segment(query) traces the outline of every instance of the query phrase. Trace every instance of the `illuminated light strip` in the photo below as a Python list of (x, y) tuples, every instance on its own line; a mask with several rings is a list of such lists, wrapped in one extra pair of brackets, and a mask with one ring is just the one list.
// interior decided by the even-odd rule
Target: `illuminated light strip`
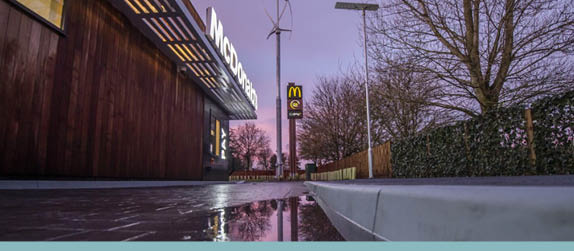
[(215, 64), (216, 63), (211, 63), (211, 67), (216, 70), (217, 70), (218, 75), (219, 74), (223, 74), (223, 72), (220, 67)]
[(211, 70), (211, 66), (207, 63), (202, 64), (204, 65), (206, 69), (208, 69), (212, 76), (213, 75), (218, 75), (215, 71), (214, 72), (212, 68)]
[(196, 48), (195, 45), (191, 44), (190, 44), (194, 52), (196, 52), (196, 54), (200, 57), (201, 61), (205, 61), (205, 59), (199, 52)]
[(166, 13), (167, 11), (163, 5), (161, 4), (160, 4), (158, 0), (154, 0), (155, 4), (160, 8), (162, 12)]
[(214, 86), (219, 87), (220, 87), (220, 86), (217, 81), (214, 81), (216, 80), (212, 77), (208, 78), (208, 79)]
[(188, 27), (185, 23), (181, 17), (177, 17), (178, 20), (182, 26), (190, 36), (194, 41), (197, 40), (193, 33), (190, 31)]
[(206, 57), (208, 61), (211, 61), (212, 60), (208, 53), (202, 48), (201, 49), (202, 51)]
[(176, 29), (179, 33), (181, 35), (182, 35), (185, 41), (188, 41), (189, 39), (182, 31), (179, 27), (174, 21), (173, 18), (169, 17), (168, 18), (168, 19), (170, 22)]
[(166, 42), (167, 40), (158, 32), (156, 28), (151, 25), (144, 17), (143, 19), (141, 19), (145, 22), (143, 23), (146, 23), (151, 30), (163, 41), (161, 42)]
[(215, 83), (213, 83), (209, 77), (207, 77), (205, 78), (207, 82), (211, 84), (211, 85), (214, 89), (218, 87)]
[(228, 82), (222, 79), (221, 79), (218, 81), (222, 84), (220, 85), (223, 86), (225, 88), (229, 87), (229, 84), (227, 83)]
[(196, 71), (197, 72), (198, 72), (200, 76), (204, 76), (200, 69), (195, 65), (197, 64), (192, 64), (192, 66)]
[(201, 76), (204, 76), (203, 72), (201, 72), (201, 71), (197, 66), (197, 64), (192, 64), (192, 65), (196, 70), (196, 71), (200, 73)]
[[(211, 78), (209, 77), (206, 78), (209, 83), (211, 83), (211, 84), (214, 88), (218, 88), (219, 86), (218, 87), (217, 83), (213, 82)], [(217, 90), (218, 92), (219, 94), (219, 90)]]
[(208, 70), (201, 64), (198, 64), (199, 66), (206, 75), (206, 76), (210, 76), (210, 74)]
[(183, 62), (187, 61), (174, 49), (172, 45), (168, 44), (168, 46), (174, 53), (175, 54), (180, 58), (182, 62)]
[(133, 0), (136, 4), (145, 14), (149, 14), (149, 11), (138, 1), (140, 0)]
[(185, 52), (180, 46), (179, 44), (174, 44), (175, 46), (181, 54), (182, 55), (188, 60), (186, 61), (192, 61), (192, 60)]
[(172, 35), (175, 36), (177, 41), (181, 41), (181, 39), (177, 33), (175, 32), (174, 31), (171, 26), (167, 23), (163, 17), (160, 17), (161, 22), (165, 25)]
[(188, 53), (194, 60), (194, 61), (198, 61), (198, 59), (192, 51), (191, 53), (191, 51), (188, 46), (189, 45), (183, 44), (182, 43), (182, 47), (185, 48), (185, 49)]
[(141, 13), (129, 0), (125, 0), (125, 3), (137, 14), (141, 14)]
[(163, 1), (168, 7), (171, 11), (171, 12), (175, 12), (175, 10), (171, 5), (169, 2), (170, 1), (163, 0)]
[(221, 86), (217, 81), (216, 82), (214, 78), (212, 78), (208, 79), (212, 82), (210, 83), (213, 83), (213, 85), (217, 86), (219, 94), (221, 94), (222, 88), (221, 90)]
[(204, 85), (210, 89), (213, 89), (213, 87), (212, 87), (202, 78), (199, 79), (203, 82)]
[(153, 13), (158, 13), (157, 9), (147, 0), (143, 0), (149, 8)]
[(207, 88), (212, 89), (214, 88), (208, 83), (206, 83), (208, 82), (204, 80), (206, 79), (201, 78), (202, 79), (200, 79), (202, 83), (203, 81), (203, 83)]
[(187, 65), (188, 67), (189, 68), (193, 71), (196, 76), (197, 77), (198, 77), (199, 79), (200, 75), (191, 65), (191, 64), (188, 63)]
[(173, 41), (173, 39), (157, 21), (155, 18), (151, 18), (152, 22), (155, 24), (157, 28), (159, 28), (163, 35), (167, 37), (169, 41)]
[(219, 75), (211, 68), (211, 66), (207, 63), (202, 64), (204, 65), (206, 69), (208, 69), (210, 73), (214, 76), (215, 76)]
[(215, 87), (209, 80), (208, 78), (202, 78), (202, 82), (203, 80), (205, 84), (206, 82), (207, 87), (208, 85), (210, 89), (214, 89)]

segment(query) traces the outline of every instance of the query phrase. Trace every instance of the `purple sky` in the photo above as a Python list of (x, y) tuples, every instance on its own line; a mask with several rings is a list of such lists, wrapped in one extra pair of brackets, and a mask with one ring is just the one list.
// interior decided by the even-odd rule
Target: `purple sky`
[[(312, 93), (317, 77), (337, 74), (344, 68), (364, 58), (360, 41), (362, 20), (359, 11), (337, 10), (333, 8), (338, 0), (291, 0), (293, 12), (293, 32), (291, 36), (287, 33), (281, 34), (281, 42), (282, 64), (281, 68), (283, 115), (282, 133), (283, 137), (283, 152), (288, 152), (288, 122), (286, 118), (286, 98), (285, 89), (288, 82), (294, 82), (304, 86), (304, 95), (309, 98)], [(274, 19), (276, 14), (276, 0), (191, 0), (205, 22), (206, 11), (207, 7), (214, 7), (223, 25), (225, 35), (229, 37), (235, 48), (246, 72), (257, 90), (259, 107), (257, 120), (253, 122), (266, 131), (271, 139), (271, 147), (275, 152), (276, 146), (276, 122), (275, 118), (276, 80), (276, 67), (275, 36), (265, 39), (273, 26), (266, 14), (265, 8)], [(282, 20), (282, 28), (291, 29), (291, 20), (287, 11)], [(239, 125), (247, 121), (232, 122), (232, 126)], [(375, 0), (367, 1), (360, 0), (356, 2), (376, 2)], [(284, 0), (279, 1), (283, 6)]]

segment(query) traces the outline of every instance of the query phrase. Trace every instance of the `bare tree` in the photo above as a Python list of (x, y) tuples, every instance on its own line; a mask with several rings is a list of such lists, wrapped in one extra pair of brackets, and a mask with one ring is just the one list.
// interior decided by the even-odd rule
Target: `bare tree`
[[(343, 77), (323, 78), (319, 78), (319, 83), (315, 90), (311, 99), (306, 102), (305, 116), (301, 123), (298, 134), (299, 142), (299, 149), (301, 158), (313, 161), (320, 164), (326, 162), (337, 160), (357, 152), (361, 151), (366, 148), (366, 122), (364, 91), (360, 82), (355, 81), (352, 77), (344, 76)], [(374, 133), (375, 142), (379, 142), (380, 134)]]
[(425, 131), (437, 127), (455, 119), (446, 110), (430, 106), (424, 104), (436, 96), (437, 86), (428, 75), (410, 70), (411, 66), (411, 62), (405, 62), (400, 64), (376, 68), (376, 79), (372, 85), (371, 94), (373, 102), (371, 103), (372, 123), (377, 125), (384, 131), (385, 135), (393, 139), (401, 138), (411, 136), (421, 131)]
[(270, 147), (266, 147), (266, 148), (261, 149), (257, 154), (258, 163), (266, 170), (269, 170), (270, 168), (270, 159), (272, 155), (272, 151)]
[(259, 201), (261, 202), (256, 202), (243, 206), (233, 208), (230, 214), (228, 221), (232, 238), (241, 241), (259, 241), (271, 227), (270, 221), (270, 217), (274, 210), (272, 209), (270, 201)]
[[(273, 154), (269, 159), (270, 168), (274, 170), (275, 169), (277, 168), (277, 155), (275, 154)], [(282, 163), (287, 163), (287, 160), (286, 153), (282, 153)]]
[(268, 148), (269, 148), (270, 142), (269, 138), (263, 130), (257, 127), (252, 123), (246, 123), (246, 124), (237, 128), (230, 130), (230, 146), (233, 150), (234, 157), (241, 161), (245, 169), (251, 170), (253, 162), (261, 152)]
[(412, 100), (410, 101), (458, 111), (471, 116), (475, 116), (500, 106), (527, 102), (537, 97), (572, 88), (573, 73), (574, 29), (574, 2), (570, 0), (388, 0), (372, 20), (372, 34), (376, 38), (371, 40), (369, 46), (372, 55), (378, 63), (411, 60), (416, 63), (411, 70), (431, 75), (438, 84), (437, 95), (431, 100)]

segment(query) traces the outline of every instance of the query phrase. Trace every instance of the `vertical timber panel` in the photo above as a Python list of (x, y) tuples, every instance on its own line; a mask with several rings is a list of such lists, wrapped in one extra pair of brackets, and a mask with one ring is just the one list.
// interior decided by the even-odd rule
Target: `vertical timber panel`
[(61, 36), (11, 4), (0, 0), (0, 166), (0, 176), (38, 175), (80, 177), (201, 179), (202, 168), (203, 94), (195, 84), (183, 77), (176, 79), (176, 66), (105, 0), (67, 0), (66, 36)]

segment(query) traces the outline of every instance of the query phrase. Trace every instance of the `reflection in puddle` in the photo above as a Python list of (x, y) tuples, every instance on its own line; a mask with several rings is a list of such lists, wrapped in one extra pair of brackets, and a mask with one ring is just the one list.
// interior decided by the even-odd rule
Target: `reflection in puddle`
[[(344, 239), (331, 224), (329, 220), (320, 207), (310, 196), (303, 196), (286, 199), (254, 202), (243, 206), (220, 209), (215, 211), (208, 217), (207, 228), (203, 231), (207, 236), (203, 240), (210, 239), (214, 241), (334, 241), (343, 241)], [(186, 236), (188, 240), (196, 240), (197, 236), (194, 237)]]

